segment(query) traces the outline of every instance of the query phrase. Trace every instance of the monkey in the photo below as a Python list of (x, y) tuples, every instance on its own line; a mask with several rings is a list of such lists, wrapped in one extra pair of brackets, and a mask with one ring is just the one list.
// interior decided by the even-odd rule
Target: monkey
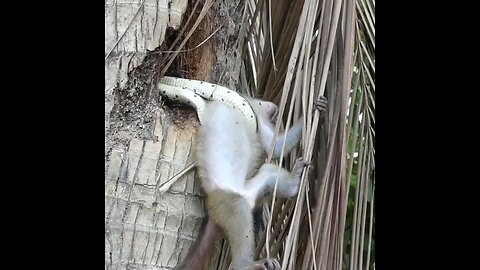
[[(274, 260), (253, 261), (254, 240), (252, 211), (256, 204), (256, 200), (266, 192), (273, 189), (277, 175), (278, 169), (275, 164), (263, 164), (256, 175), (252, 177), (251, 172), (255, 171), (265, 149), (259, 140), (264, 135), (270, 138), (270, 134), (258, 129), (259, 136), (250, 131), (242, 115), (223, 104), (218, 102), (213, 102), (206, 108), (205, 119), (199, 131), (199, 139), (197, 147), (197, 158), (199, 173), (203, 189), (207, 195), (206, 202), (208, 215), (224, 232), (232, 252), (232, 259), (231, 268), (236, 270), (245, 269), (276, 269), (279, 264)], [(296, 162), (293, 172), (289, 174), (285, 169), (280, 170), (277, 190), (280, 195), (287, 197), (295, 196), (298, 190), (299, 178), (305, 164), (301, 158)], [(265, 116), (265, 114), (257, 112), (255, 108), (256, 115)], [(260, 122), (259, 127), (263, 127)]]
[[(212, 101), (207, 105), (203, 122), (200, 126), (196, 149), (197, 167), (202, 187), (206, 194), (206, 202), (207, 212), (209, 217), (203, 227), (203, 232), (197, 242), (191, 249), (185, 260), (178, 269), (201, 269), (210, 255), (215, 236), (221, 229), (224, 233), (231, 248), (232, 260), (230, 270), (267, 270), (280, 269), (280, 263), (275, 259), (253, 260), (254, 243), (253, 222), (252, 212), (260, 198), (273, 190), (278, 176), (277, 195), (287, 198), (297, 196), (302, 169), (309, 164), (300, 157), (296, 160), (291, 172), (272, 164), (262, 162), (262, 158), (270, 148), (274, 135), (274, 127), (272, 122), (278, 116), (278, 107), (273, 103), (257, 99), (247, 98), (257, 117), (257, 134), (248, 128), (245, 118), (237, 111), (220, 102)], [(291, 151), (301, 139), (303, 121), (298, 121), (288, 132), (286, 139), (282, 133), (278, 135), (274, 145), (273, 158), (279, 158), (283, 145), (285, 154)], [(315, 103), (315, 108), (323, 112), (326, 108), (326, 101), (324, 97)]]
[[(262, 196), (265, 192), (273, 188), (278, 168), (272, 164), (263, 164), (256, 176), (246, 181), (241, 178), (239, 182), (232, 181), (232, 175), (235, 171), (214, 162), (209, 165), (218, 167), (217, 176), (230, 176), (230, 182), (225, 186), (215, 187), (216, 181), (208, 181), (207, 160), (204, 149), (200, 145), (196, 154), (200, 157), (205, 157), (204, 162), (200, 162), (199, 167), (203, 176), (202, 184), (207, 194), (207, 207), (210, 217), (204, 227), (204, 234), (187, 258), (181, 269), (195, 269), (201, 268), (207, 259), (211, 245), (205, 245), (205, 241), (213, 242), (212, 236), (217, 233), (218, 227), (211, 218), (221, 226), (227, 235), (227, 239), (232, 247), (232, 269), (276, 269), (280, 267), (277, 260), (261, 260), (254, 263), (252, 258), (253, 248), (253, 242), (251, 212), (257, 198)], [(222, 135), (236, 134), (237, 130), (243, 131), (240, 137), (252, 144), (247, 156), (237, 168), (243, 169), (243, 176), (247, 166), (250, 172), (258, 161), (259, 144), (267, 151), (274, 136), (273, 125), (270, 121), (276, 117), (278, 110), (274, 103), (254, 99), (249, 100), (257, 116), (258, 124), (258, 138), (248, 132), (240, 116), (230, 111), (231, 115), (224, 113), (229, 111), (226, 106), (216, 110), (209, 110), (209, 122), (215, 128), (217, 132), (209, 132), (210, 128), (204, 125), (203, 132), (200, 136), (199, 144), (205, 148), (206, 144), (202, 144), (202, 138), (212, 138), (211, 142), (218, 147), (218, 141), (214, 135)], [(278, 191), (281, 196), (288, 197), (295, 196), (298, 191), (298, 185), (299, 177), (306, 163), (300, 158), (296, 162), (291, 174), (282, 168), (280, 173)], [(302, 121), (300, 121), (290, 129), (285, 143), (283, 134), (279, 135), (275, 144), (274, 157), (279, 157), (282, 145), (285, 144), (285, 154), (289, 152), (301, 138)], [(229, 155), (229, 150), (223, 151), (227, 158), (222, 161), (231, 165), (241, 149), (233, 144), (225, 144), (226, 148), (232, 150)], [(326, 108), (326, 100), (323, 98), (315, 103), (315, 107), (323, 114)], [(219, 121), (214, 115), (222, 116), (227, 122)], [(221, 130), (229, 126), (234, 132), (224, 132), (229, 130)], [(231, 216), (237, 209), (242, 210), (235, 216)], [(228, 126), (228, 119), (237, 120), (234, 126), (231, 120)], [(243, 232), (245, 239), (239, 236), (238, 232)], [(220, 104), (213, 107), (222, 107)], [(236, 191), (242, 191), (239, 195)], [(286, 181), (289, 177), (291, 181)]]

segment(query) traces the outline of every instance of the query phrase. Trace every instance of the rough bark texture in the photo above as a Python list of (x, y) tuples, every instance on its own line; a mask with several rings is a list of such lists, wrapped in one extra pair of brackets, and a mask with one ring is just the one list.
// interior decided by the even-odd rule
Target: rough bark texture
[[(165, 50), (178, 32), (174, 30), (182, 27), (190, 13), (195, 1), (140, 0), (136, 1), (117, 1), (107, 0), (105, 4), (105, 216), (105, 269), (173, 269), (185, 256), (190, 246), (196, 238), (205, 213), (203, 201), (203, 193), (193, 170), (179, 180), (164, 194), (158, 193), (158, 187), (192, 162), (196, 131), (199, 124), (194, 109), (182, 106), (165, 106), (154, 86), (160, 72), (163, 56), (158, 50)], [(221, 26), (220, 30), (208, 41), (197, 49), (179, 54), (170, 71), (188, 78), (199, 79), (221, 84), (236, 89), (240, 64), (238, 45), (240, 24), (242, 19), (244, 2), (240, 0), (230, 1), (216, 1), (206, 18), (202, 22), (183, 49), (195, 47)], [(209, 269), (215, 269), (221, 256), (215, 255)]]

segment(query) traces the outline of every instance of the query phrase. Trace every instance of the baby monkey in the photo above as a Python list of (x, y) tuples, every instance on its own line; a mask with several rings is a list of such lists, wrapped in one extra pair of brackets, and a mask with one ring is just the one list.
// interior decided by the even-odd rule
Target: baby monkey
[[(213, 240), (219, 226), (223, 231), (231, 248), (232, 260), (229, 270), (272, 270), (280, 269), (280, 264), (274, 259), (253, 260), (254, 247), (255, 243), (252, 212), (258, 200), (273, 190), (278, 176), (277, 195), (284, 197), (292, 197), (297, 195), (302, 171), (307, 164), (301, 157), (297, 159), (291, 172), (272, 164), (266, 163), (262, 165), (266, 153), (270, 148), (275, 133), (272, 121), (278, 114), (277, 106), (273, 103), (251, 98), (248, 101), (252, 107), (257, 117), (258, 128), (256, 133), (249, 128), (243, 115), (231, 108), (220, 102), (213, 101), (208, 104), (205, 113), (204, 119), (199, 131), (196, 153), (197, 157), (197, 166), (202, 186), (206, 194), (206, 205), (209, 218), (202, 230), (200, 238), (179, 269), (201, 269), (209, 257)], [(299, 142), (301, 138), (303, 123), (302, 119), (289, 129), (286, 139), (283, 133), (278, 135), (274, 146), (273, 157), (279, 159), (283, 145), (285, 154), (291, 151)], [(324, 97), (314, 103), (316, 109), (320, 110), (324, 114), (327, 103)]]

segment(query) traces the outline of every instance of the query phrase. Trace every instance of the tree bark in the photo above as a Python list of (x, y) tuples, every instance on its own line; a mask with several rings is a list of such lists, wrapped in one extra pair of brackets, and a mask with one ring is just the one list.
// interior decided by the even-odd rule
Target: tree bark
[[(167, 193), (159, 194), (158, 187), (193, 162), (193, 153), (195, 145), (195, 135), (199, 125), (195, 111), (191, 108), (166, 106), (156, 90), (155, 85), (165, 54), (158, 53), (159, 48), (164, 48), (168, 38), (167, 33), (179, 33), (168, 29), (180, 29), (196, 1), (168, 1), (157, 0), (117, 1), (107, 0), (105, 4), (105, 216), (105, 269), (173, 269), (184, 258), (190, 246), (196, 238), (201, 224), (206, 214), (203, 205), (203, 193), (193, 170), (176, 182)], [(173, 66), (187, 78), (204, 80), (236, 89), (241, 60), (239, 51), (244, 4), (241, 0), (215, 2), (183, 49), (194, 49), (178, 55)], [(221, 257), (217, 254), (212, 260), (210, 269), (215, 269)], [(216, 34), (199, 47), (195, 48), (218, 28)], [(194, 22), (190, 22), (185, 33)]]

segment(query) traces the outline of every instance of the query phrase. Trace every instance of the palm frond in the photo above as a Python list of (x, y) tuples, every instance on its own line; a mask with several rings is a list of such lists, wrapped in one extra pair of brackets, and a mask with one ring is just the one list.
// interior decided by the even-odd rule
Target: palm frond
[[(276, 102), (279, 106), (279, 117), (276, 127), (277, 135), (281, 128), (286, 130), (303, 115), (305, 124), (301, 146), (279, 162), (291, 167), (296, 157), (301, 156), (313, 163), (308, 172), (303, 174), (300, 191), (296, 201), (274, 200), (265, 211), (268, 226), (258, 244), (257, 255), (281, 258), (283, 269), (359, 269), (370, 268), (374, 261), (373, 221), (374, 159), (375, 89), (374, 74), (375, 2), (371, 0), (278, 1), (264, 0), (248, 0), (246, 5), (247, 19), (250, 26), (246, 32), (243, 54), (244, 62), (241, 76), (243, 84), (248, 82), (253, 95)], [(330, 103), (325, 123), (321, 123), (318, 111), (313, 110), (313, 102), (321, 95), (325, 95)]]

